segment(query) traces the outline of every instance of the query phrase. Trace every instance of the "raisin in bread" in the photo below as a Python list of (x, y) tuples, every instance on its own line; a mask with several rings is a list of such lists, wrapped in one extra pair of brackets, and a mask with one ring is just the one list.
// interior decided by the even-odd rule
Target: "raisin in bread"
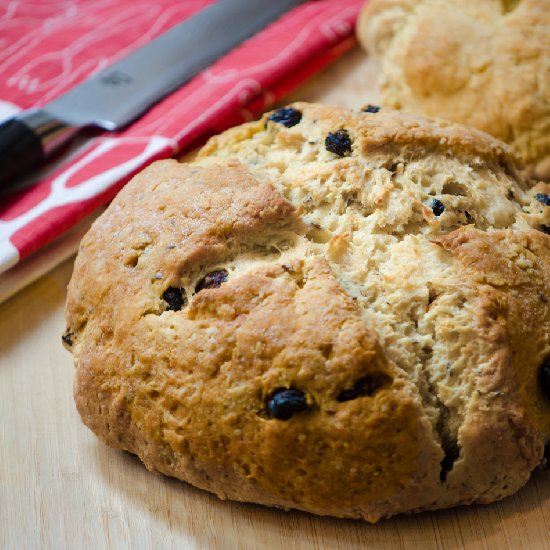
[(550, 3), (546, 0), (369, 0), (362, 11), (357, 28), (358, 37), (369, 53), (376, 55), (381, 61), (381, 95), (383, 105), (431, 116), (438, 116), (477, 127), (513, 145), (532, 174), (540, 178), (550, 179)]
[(67, 294), (65, 342), (76, 362), (75, 402), (85, 424), (109, 445), (137, 454), (148, 468), (175, 477), (226, 498), (343, 517), (359, 517), (372, 521), (395, 514), (497, 500), (518, 490), (544, 460), (544, 446), (550, 438), (550, 226), (549, 185), (530, 186), (517, 171), (509, 147), (476, 130), (456, 124), (388, 111), (355, 112), (321, 105), (295, 104), (211, 139), (191, 164), (168, 160), (153, 163), (128, 183), (82, 241)]

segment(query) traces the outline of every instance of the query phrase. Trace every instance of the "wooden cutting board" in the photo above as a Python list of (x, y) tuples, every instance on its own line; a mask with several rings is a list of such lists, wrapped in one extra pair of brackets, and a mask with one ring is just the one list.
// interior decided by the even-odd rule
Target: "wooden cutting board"
[[(64, 328), (63, 309), (66, 288), (72, 269), (72, 259), (0, 306), (0, 549), (100, 549), (104, 548), (251, 549), (345, 549), (364, 548), (387, 549), (550, 549), (550, 472), (540, 472), (516, 495), (493, 505), (464, 507), (452, 510), (391, 519), (371, 525), (361, 521), (340, 520), (227, 502), (175, 480), (151, 474), (131, 455), (107, 448), (81, 424), (72, 401), (73, 370), (71, 356), (61, 347), (60, 336)], [(360, 51), (354, 50), (294, 94), (292, 100), (322, 101), (354, 107), (376, 102), (375, 67)]]

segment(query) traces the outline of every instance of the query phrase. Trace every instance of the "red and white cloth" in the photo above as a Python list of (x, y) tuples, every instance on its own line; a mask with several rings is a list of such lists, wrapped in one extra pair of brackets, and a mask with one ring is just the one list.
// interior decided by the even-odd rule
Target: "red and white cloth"
[[(18, 288), (7, 280), (19, 281), (19, 286), (53, 266), (52, 241), (69, 232), (82, 220), (112, 199), (129, 178), (153, 160), (173, 156), (206, 136), (256, 116), (353, 45), (353, 27), (364, 0), (312, 0), (299, 6), (231, 52), (177, 91), (156, 105), (140, 119), (121, 132), (91, 135), (54, 167), (35, 175), (30, 185), (0, 197), (0, 277), (0, 300)], [(209, 4), (214, 0), (117, 0), (12, 0), (0, 3), (0, 119), (8, 117), (23, 109), (42, 106), (85, 78), (139, 47)], [(49, 265), (26, 269), (27, 279), (13, 274), (21, 261), (49, 245)], [(61, 260), (73, 251), (78, 240), (73, 237), (73, 244), (56, 261)]]

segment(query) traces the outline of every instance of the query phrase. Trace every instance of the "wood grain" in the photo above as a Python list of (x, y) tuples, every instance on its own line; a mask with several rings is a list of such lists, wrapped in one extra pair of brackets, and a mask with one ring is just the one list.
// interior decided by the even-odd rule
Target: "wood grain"
[[(211, 495), (174, 480), (149, 473), (136, 458), (104, 446), (81, 424), (72, 400), (73, 367), (71, 357), (60, 345), (60, 336), (64, 328), (63, 309), (65, 290), (72, 268), (72, 261), (68, 261), (0, 306), (0, 549), (21, 549), (175, 548), (182, 549), (344, 549), (365, 548), (388, 549), (550, 549), (550, 472), (538, 472), (521, 492), (499, 503), (395, 518), (372, 525), (359, 521), (340, 520), (221, 501)], [(357, 107), (376, 100), (375, 69), (362, 53), (355, 50), (293, 95), (293, 99), (320, 100)]]

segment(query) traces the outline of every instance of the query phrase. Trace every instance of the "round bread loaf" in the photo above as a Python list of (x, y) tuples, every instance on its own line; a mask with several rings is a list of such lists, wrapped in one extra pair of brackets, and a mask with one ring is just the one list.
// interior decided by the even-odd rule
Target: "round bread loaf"
[(539, 184), (532, 190), (515, 168), (509, 148), (484, 133), (457, 124), (368, 107), (364, 113), (319, 105), (295, 104), (211, 139), (191, 164), (170, 160), (155, 162), (130, 181), (82, 240), (68, 292), (64, 341), (76, 360), (75, 400), (84, 423), (109, 445), (137, 454), (149, 469), (173, 476), (225, 498), (372, 521), (395, 514), (499, 499), (518, 490), (544, 460), (544, 448), (550, 437), (550, 219), (550, 185)]
[(512, 145), (520, 155), (529, 172), (539, 178), (550, 179), (550, 4), (548, 0), (370, 0), (365, 6), (359, 20), (357, 34), (365, 49), (381, 58), (381, 89), (382, 105), (430, 116), (439, 116), (476, 127)]

